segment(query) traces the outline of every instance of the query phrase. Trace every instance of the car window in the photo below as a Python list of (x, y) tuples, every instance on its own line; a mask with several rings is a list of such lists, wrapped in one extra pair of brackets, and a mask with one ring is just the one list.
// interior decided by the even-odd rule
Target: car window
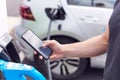
[(68, 4), (70, 5), (83, 6), (87, 6), (100, 7), (109, 8), (113, 8), (115, 1), (116, 0), (67, 0)]

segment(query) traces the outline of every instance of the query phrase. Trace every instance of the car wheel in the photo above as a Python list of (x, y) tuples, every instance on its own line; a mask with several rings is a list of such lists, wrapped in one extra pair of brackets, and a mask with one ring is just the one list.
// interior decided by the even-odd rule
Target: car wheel
[[(88, 62), (89, 62), (87, 58), (63, 58), (59, 60), (55, 60), (50, 62), (52, 73), (53, 78), (56, 80), (60, 79), (61, 80), (72, 80), (70, 79), (74, 80), (80, 76), (86, 69)], [(79, 41), (70, 37), (64, 36), (53, 36), (55, 37), (51, 37), (51, 39), (54, 39), (61, 43), (61, 44), (70, 43), (78, 42)]]
[[(55, 60), (50, 61), (50, 65), (52, 73), (52, 78), (55, 80), (59, 80), (57, 79), (62, 80), (74, 80), (79, 77), (80, 77), (81, 74), (85, 71), (87, 66), (89, 62), (89, 59), (87, 58), (61, 58), (63, 59)], [(68, 43), (78, 42), (79, 41), (70, 37), (64, 36), (54, 36), (49, 39), (52, 39), (57, 40), (59, 42), (63, 44)], [(41, 64), (37, 64), (40, 65), (38, 66), (40, 69)], [(38, 58), (38, 60), (37, 63), (39, 60)], [(43, 70), (45, 71), (44, 68)]]

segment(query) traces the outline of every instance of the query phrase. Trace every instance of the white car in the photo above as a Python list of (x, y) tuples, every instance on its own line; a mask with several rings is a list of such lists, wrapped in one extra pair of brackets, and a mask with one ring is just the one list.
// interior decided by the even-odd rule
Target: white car
[[(103, 33), (111, 15), (115, 1), (113, 0), (23, 0), (23, 1), (20, 8), (21, 22), (19, 25), (14, 28), (14, 30), (13, 35), (15, 39), (14, 41), (18, 51), (23, 51), (27, 59), (33, 62), (35, 62), (36, 66), (35, 67), (45, 75), (47, 74), (46, 66), (44, 62), (39, 60), (38, 57), (33, 55), (33, 49), (22, 40), (21, 37), (22, 33), (27, 29), (31, 29), (33, 31), (38, 35), (40, 39), (44, 40), (47, 39), (48, 33), (48, 28), (51, 27), (50, 32), (50, 39), (54, 39), (58, 41), (63, 44), (66, 43), (71, 43), (85, 40), (96, 35)], [(74, 80), (78, 78), (86, 69), (87, 67), (91, 67), (104, 68), (105, 64), (106, 56), (106, 54), (100, 56), (88, 58), (64, 58), (59, 60), (55, 60), (50, 62), (51, 66), (52, 74), (53, 79), (58, 80)]]

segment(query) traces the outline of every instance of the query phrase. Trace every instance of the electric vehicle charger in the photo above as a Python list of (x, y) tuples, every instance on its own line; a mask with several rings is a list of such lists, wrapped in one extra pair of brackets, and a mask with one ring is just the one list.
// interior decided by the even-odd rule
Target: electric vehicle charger
[(0, 70), (2, 77), (1, 75), (2, 79), (0, 80), (27, 80), (26, 76), (30, 77), (31, 78), (33, 79), (31, 80), (46, 80), (44, 76), (33, 67), (25, 64), (16, 63), (12, 62), (6, 62), (2, 60), (0, 60), (0, 68), (1, 72)]
[[(33, 80), (46, 80), (44, 76), (33, 67), (29, 65), (18, 63), (20, 62), (19, 55), (18, 55), (14, 46), (12, 43), (12, 38), (9, 34), (5, 33), (0, 39), (0, 80), (27, 80), (27, 76), (29, 77)], [(13, 51), (13, 55), (12, 53)]]
[[(50, 20), (48, 27), (47, 36), (47, 40), (50, 40), (50, 33), (52, 25), (52, 22), (56, 20), (64, 20), (65, 18), (65, 14), (66, 14), (62, 7), (58, 6), (58, 8), (46, 8), (45, 10), (46, 14)], [(50, 62), (51, 61), (47, 60), (47, 64), (48, 72), (49, 76), (48, 74), (49, 80), (52, 80), (52, 75), (50, 66)], [(61, 15), (63, 16), (60, 16)]]
[[(12, 36), (7, 33), (4, 33), (0, 38), (0, 48), (1, 46), (0, 50), (3, 52), (0, 54), (0, 59), (2, 59), (6, 61), (10, 61), (20, 63), (20, 58), (13, 43), (12, 44), (13, 39)], [(6, 57), (7, 57), (7, 58), (6, 59)]]

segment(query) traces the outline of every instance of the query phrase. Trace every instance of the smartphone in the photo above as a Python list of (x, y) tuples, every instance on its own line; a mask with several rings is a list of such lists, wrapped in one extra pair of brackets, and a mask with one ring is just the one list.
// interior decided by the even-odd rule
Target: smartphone
[(42, 55), (44, 59), (48, 59), (51, 54), (52, 54), (52, 50), (49, 46), (43, 47), (42, 48), (43, 43), (41, 39), (31, 30), (27, 29), (29, 30), (27, 30), (23, 33), (21, 37), (22, 37), (22, 39), (36, 51), (41, 55)]

